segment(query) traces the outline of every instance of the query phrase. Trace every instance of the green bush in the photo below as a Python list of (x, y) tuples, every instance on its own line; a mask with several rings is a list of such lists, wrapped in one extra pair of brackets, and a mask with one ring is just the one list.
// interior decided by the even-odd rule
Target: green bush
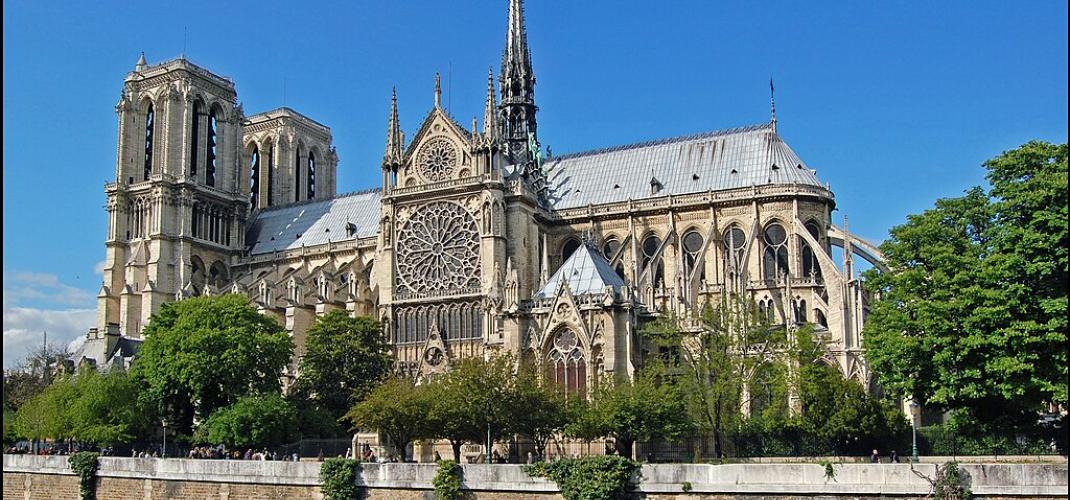
[(433, 484), (435, 491), (437, 500), (455, 500), (461, 497), (461, 478), (463, 471), (461, 466), (456, 462), (452, 460), (439, 460), (436, 474), (433, 480)]
[(938, 500), (967, 500), (972, 497), (972, 493), (966, 481), (959, 469), (957, 462), (951, 462), (937, 468), (937, 477), (934, 486), (934, 497)]
[(357, 476), (360, 470), (360, 463), (352, 459), (331, 458), (322, 463), (320, 473), (320, 479), (322, 483), (321, 491), (325, 500), (354, 500), (358, 497)]
[(96, 498), (96, 474), (99, 466), (98, 457), (98, 453), (92, 452), (78, 452), (69, 456), (68, 462), (72, 470), (78, 475), (79, 479), (80, 498), (83, 500), (92, 500)]
[(603, 500), (627, 498), (633, 476), (639, 471), (640, 465), (635, 461), (617, 456), (598, 456), (563, 460), (552, 462), (541, 462), (525, 468), (529, 475), (536, 477), (544, 477), (553, 480), (559, 488), (564, 500)]

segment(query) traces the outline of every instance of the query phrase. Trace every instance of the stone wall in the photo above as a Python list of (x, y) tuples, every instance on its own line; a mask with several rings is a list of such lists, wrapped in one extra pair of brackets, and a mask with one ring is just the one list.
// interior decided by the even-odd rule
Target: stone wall
[[(923, 498), (931, 491), (925, 476), (934, 477), (936, 465), (923, 463), (912, 467), (908, 464), (834, 464), (834, 477), (826, 478), (824, 466), (813, 464), (670, 464), (644, 465), (638, 489), (647, 498), (770, 498), (836, 497), (847, 498)], [(320, 463), (126, 458), (105, 457), (100, 460), (98, 499), (222, 499), (321, 499), (318, 476)], [(962, 464), (975, 496), (983, 498), (1065, 498), (1067, 494), (1067, 463), (984, 464)], [(63, 457), (4, 455), (4, 498), (53, 499), (77, 498), (78, 481)], [(465, 464), (463, 485), (476, 499), (525, 500), (560, 498), (555, 485), (548, 480), (528, 477), (520, 465)], [(359, 482), (371, 499), (414, 499), (433, 498), (431, 481), (436, 471), (435, 464), (364, 464)], [(685, 495), (682, 490), (684, 482), (690, 482), (693, 490)]]

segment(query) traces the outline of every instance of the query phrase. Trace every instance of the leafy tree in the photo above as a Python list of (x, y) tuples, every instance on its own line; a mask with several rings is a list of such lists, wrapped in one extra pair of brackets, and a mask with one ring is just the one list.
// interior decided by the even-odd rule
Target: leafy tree
[(260, 314), (240, 295), (227, 295), (212, 297), (197, 297), (163, 305), (144, 332), (145, 339), (131, 373), (144, 389), (141, 393), (142, 401), (170, 422), (177, 433), (187, 435), (191, 433), (194, 416), (207, 419), (216, 410), (230, 405), (245, 395), (275, 393), (279, 391), (282, 368), (290, 361), (293, 345), (286, 331), (274, 319)]
[(389, 437), (405, 461), (409, 458), (406, 453), (408, 444), (431, 433), (428, 426), (428, 416), (432, 408), (431, 392), (427, 385), (415, 386), (411, 380), (398, 376), (389, 378), (371, 390), (363, 400), (353, 406), (346, 415), (356, 428), (379, 431)]
[(510, 432), (518, 411), (522, 411), (517, 404), (513, 358), (509, 356), (496, 356), (487, 360), (476, 358), (466, 358), (456, 361), (448, 372), (435, 378), (430, 384), (433, 402), (430, 413), (430, 425), (437, 430), (437, 435), (450, 441), (454, 454), (454, 460), (459, 462), (461, 444), (466, 441), (485, 443), (488, 437), (493, 444), (504, 434)]
[(588, 455), (590, 455), (590, 442), (606, 435), (606, 425), (604, 415), (598, 412), (599, 408), (595, 406), (588, 400), (577, 398), (568, 399), (566, 408), (567, 412), (567, 420), (563, 432), (565, 436), (583, 441), (587, 444)]
[(873, 449), (895, 449), (895, 443), (903, 443), (903, 438), (909, 427), (901, 411), (891, 405), (870, 397), (857, 381), (845, 379), (838, 369), (819, 363), (812, 363), (802, 368), (801, 383), (801, 395), (803, 402), (802, 425), (815, 449), (799, 451), (810, 454), (841, 454), (862, 455)]
[(541, 380), (532, 370), (521, 370), (516, 382), (516, 410), (511, 429), (531, 440), (534, 446), (536, 455), (540, 458), (544, 457), (546, 448), (550, 439), (563, 430), (569, 419), (568, 403), (565, 397), (545, 380)]
[(908, 222), (891, 230), (891, 238), (881, 246), (891, 272), (869, 271), (866, 284), (882, 298), (872, 305), (865, 332), (866, 357), (883, 388), (896, 395), (913, 397), (919, 403), (955, 412), (955, 420), (975, 430), (1020, 428), (1034, 424), (1036, 413), (1045, 402), (1067, 404), (1067, 274), (1067, 146), (1031, 142), (985, 163), (992, 191), (973, 187), (963, 197), (937, 200), (935, 207), (908, 218)]
[(73, 379), (78, 396), (64, 410), (67, 414), (73, 428), (72, 434), (81, 440), (101, 446), (111, 446), (132, 441), (141, 436), (148, 427), (149, 421), (146, 413), (138, 402), (138, 389), (137, 382), (125, 372), (120, 370), (112, 370), (105, 374), (99, 374), (94, 369), (83, 369)]
[(618, 381), (614, 384), (604, 383), (595, 394), (594, 404), (597, 412), (603, 417), (604, 435), (615, 437), (617, 453), (622, 457), (631, 458), (633, 444), (640, 440), (672, 439), (683, 434), (690, 426), (686, 410), (686, 404), (675, 387), (670, 383), (657, 384), (652, 377), (646, 374), (639, 374), (634, 381)]
[(57, 379), (42, 392), (21, 406), (15, 416), (15, 430), (18, 435), (34, 440), (45, 439), (58, 439), (75, 437), (75, 427), (71, 419), (71, 415), (68, 409), (79, 396), (79, 388), (67, 377), (62, 377)]
[(305, 351), (300, 363), (297, 391), (307, 394), (315, 402), (332, 414), (336, 419), (342, 417), (351, 406), (388, 374), (392, 363), (389, 349), (381, 332), (379, 322), (369, 317), (351, 317), (344, 310), (333, 310), (317, 319), (308, 330)]
[(5, 446), (10, 446), (15, 442), (14, 423), (14, 419), (15, 415), (13, 411), (7, 408), (3, 408), (3, 442)]
[(273, 447), (288, 441), (291, 437), (291, 431), (295, 426), (297, 416), (292, 406), (278, 394), (244, 396), (229, 406), (221, 408), (212, 413), (198, 428), (194, 439), (212, 444), (223, 444), (231, 447), (248, 448)]

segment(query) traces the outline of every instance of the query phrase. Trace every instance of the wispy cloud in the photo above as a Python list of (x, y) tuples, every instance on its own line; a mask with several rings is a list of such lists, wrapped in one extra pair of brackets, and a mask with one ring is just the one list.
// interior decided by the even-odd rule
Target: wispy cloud
[(78, 344), (83, 340), (87, 329), (95, 324), (94, 296), (91, 292), (63, 283), (55, 274), (20, 271), (3, 274), (3, 367), (10, 368), (25, 357), (29, 349), (39, 346), (43, 339), (43, 332), (48, 332), (49, 343)]
[(72, 306), (91, 306), (95, 295), (83, 289), (62, 283), (55, 274), (20, 271), (22, 272), (5, 273), (3, 284), (3, 300), (4, 304), (20, 305), (29, 303), (36, 305), (43, 303)]

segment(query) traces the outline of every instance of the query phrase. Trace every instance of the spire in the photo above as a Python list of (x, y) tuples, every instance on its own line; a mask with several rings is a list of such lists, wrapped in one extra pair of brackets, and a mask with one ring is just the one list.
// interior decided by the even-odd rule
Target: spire
[(135, 65), (135, 71), (143, 71), (147, 66), (147, 64), (144, 52), (142, 51)]
[(388, 124), (388, 129), (386, 145), (383, 161), (384, 165), (396, 165), (401, 163), (403, 143), (404, 141), (399, 123), (397, 105), (396, 88), (392, 89), (391, 108), (390, 116)]
[(529, 147), (532, 138), (537, 139), (536, 106), (534, 96), (535, 78), (531, 63), (531, 56), (527, 41), (522, 0), (510, 0), (508, 26), (501, 64), (500, 83), (501, 102), (500, 107), (500, 135), (508, 143), (504, 149), (508, 154), (507, 163), (515, 165), (526, 165), (533, 160)]
[(493, 69), (488, 69), (487, 91), (484, 115), (483, 133), (486, 138), (490, 140), (497, 139), (497, 107), (494, 84)]
[(435, 78), (435, 95), (434, 104), (435, 108), (441, 108), (441, 83), (440, 74), (436, 71)]
[(771, 76), (770, 81), (770, 91), (771, 113), (771, 127), (774, 134), (777, 132), (777, 121), (775, 103), (774, 81)]
[(531, 73), (530, 53), (527, 41), (522, 0), (510, 0), (508, 27), (502, 72), (504, 76), (509, 73), (508, 69)]

